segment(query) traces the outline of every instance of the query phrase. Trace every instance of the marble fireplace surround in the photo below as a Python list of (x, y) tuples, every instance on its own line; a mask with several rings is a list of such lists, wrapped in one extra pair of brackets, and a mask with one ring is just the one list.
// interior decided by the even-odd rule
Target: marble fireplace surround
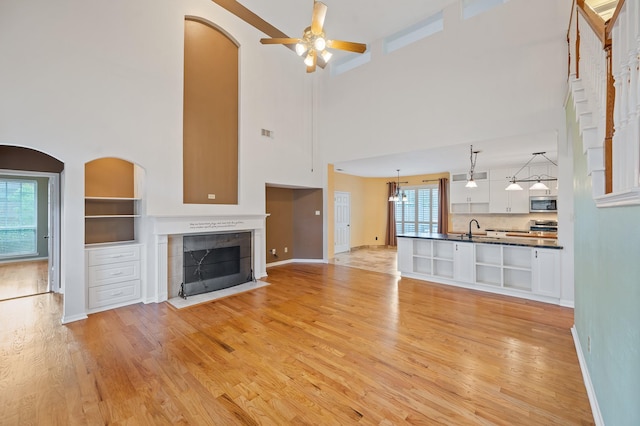
[(170, 239), (173, 240), (184, 235), (223, 232), (248, 231), (252, 232), (252, 247), (253, 269), (256, 280), (266, 276), (266, 261), (264, 252), (265, 242), (264, 236), (265, 232), (265, 222), (266, 214), (256, 214), (252, 215), (223, 215), (201, 216), (156, 216), (152, 218), (152, 225), (154, 237), (156, 274), (156, 289), (150, 289), (152, 294), (156, 295), (155, 302), (162, 302), (170, 299), (169, 289), (172, 285), (169, 260), (176, 248), (181, 248), (181, 237), (180, 244), (169, 244)]

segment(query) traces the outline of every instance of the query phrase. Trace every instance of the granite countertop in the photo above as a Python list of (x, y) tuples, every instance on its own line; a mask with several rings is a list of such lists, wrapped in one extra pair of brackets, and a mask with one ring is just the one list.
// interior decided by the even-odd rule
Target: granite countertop
[(470, 240), (466, 234), (456, 233), (447, 234), (429, 233), (402, 233), (396, 237), (442, 240), (461, 242), (467, 242), (489, 244), (532, 247), (559, 249), (564, 248), (558, 245), (556, 239), (538, 238), (529, 236), (520, 238), (514, 237), (505, 238), (495, 237), (489, 237), (482, 233), (474, 234)]

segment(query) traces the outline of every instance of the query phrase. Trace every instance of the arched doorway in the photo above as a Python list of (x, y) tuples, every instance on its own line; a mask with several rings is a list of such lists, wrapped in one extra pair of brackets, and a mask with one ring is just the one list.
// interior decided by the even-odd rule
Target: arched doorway
[(60, 273), (60, 175), (64, 169), (64, 163), (45, 153), (24, 147), (0, 145), (0, 300), (22, 297), (48, 292), (61, 292)]

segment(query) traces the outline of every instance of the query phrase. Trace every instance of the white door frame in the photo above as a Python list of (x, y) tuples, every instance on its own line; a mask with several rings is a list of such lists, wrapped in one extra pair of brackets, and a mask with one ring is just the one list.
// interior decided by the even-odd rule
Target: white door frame
[[(342, 191), (334, 191), (334, 254), (339, 253), (350, 251), (350, 193)], [(342, 227), (338, 222), (338, 218), (341, 216), (339, 210), (341, 207), (337, 201), (338, 197), (346, 197), (347, 203), (347, 217), (346, 226)], [(345, 236), (341, 233), (346, 231), (346, 240), (339, 245), (342, 236)]]
[(56, 173), (27, 171), (0, 169), (0, 174), (14, 176), (39, 177), (49, 177), (48, 199), (49, 207), (48, 220), (49, 224), (48, 247), (48, 291), (61, 292), (60, 277), (60, 237), (61, 233), (60, 226), (60, 175)]

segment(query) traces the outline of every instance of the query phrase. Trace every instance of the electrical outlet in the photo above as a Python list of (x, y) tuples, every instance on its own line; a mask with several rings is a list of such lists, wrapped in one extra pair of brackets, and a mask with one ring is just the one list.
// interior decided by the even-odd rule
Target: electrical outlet
[(276, 254), (276, 249), (274, 248), (270, 250), (271, 254), (274, 255)]
[(288, 247), (284, 247), (284, 253), (288, 253)]
[(214, 200), (216, 197), (216, 195), (214, 194), (208, 194), (208, 199)]

